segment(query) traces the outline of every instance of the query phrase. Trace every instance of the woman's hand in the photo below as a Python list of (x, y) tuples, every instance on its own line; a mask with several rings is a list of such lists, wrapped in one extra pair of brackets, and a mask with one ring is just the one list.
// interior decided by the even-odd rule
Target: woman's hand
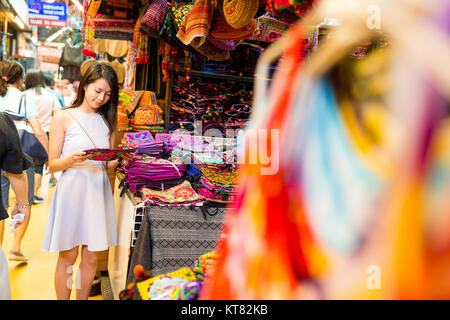
[(12, 211), (11, 214), (11, 218), (14, 218), (15, 215), (20, 213), (24, 214), (24, 219), (16, 221), (15, 228), (22, 224), (26, 221), (30, 214), (30, 205), (22, 205), (16, 204), (16, 205)]
[(76, 152), (74, 153), (70, 156), (73, 162), (74, 163), (78, 163), (83, 162), (89, 158), (89, 155), (86, 154), (86, 152), (83, 152), (79, 151), (81, 152)]
[(135, 157), (135, 153), (126, 153), (122, 155), (121, 158), (126, 162), (130, 161), (131, 160)]

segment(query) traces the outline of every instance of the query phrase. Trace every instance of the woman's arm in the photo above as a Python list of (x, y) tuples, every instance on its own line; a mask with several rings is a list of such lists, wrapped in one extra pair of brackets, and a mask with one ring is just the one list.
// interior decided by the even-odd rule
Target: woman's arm
[[(107, 162), (107, 170), (114, 169), (120, 164), (119, 160), (113, 160)], [(110, 149), (115, 149), (115, 146), (116, 132), (113, 132), (110, 136)]]
[(42, 145), (47, 153), (48, 155), (49, 151), (49, 141), (47, 136), (43, 130), (38, 120), (38, 118), (31, 118), (27, 120), (29, 122), (34, 134), (37, 139)]
[(71, 155), (64, 158), (60, 158), (62, 151), (66, 129), (70, 121), (63, 112), (58, 112), (54, 116), (50, 126), (49, 137), (50, 135), (49, 154), (49, 167), (51, 173), (62, 171), (70, 167), (77, 162), (81, 162), (85, 161), (89, 157), (83, 152), (77, 152)]

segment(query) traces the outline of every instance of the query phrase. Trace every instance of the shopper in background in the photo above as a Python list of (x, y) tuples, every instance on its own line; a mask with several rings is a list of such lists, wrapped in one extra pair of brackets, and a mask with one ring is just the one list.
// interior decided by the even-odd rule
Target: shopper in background
[(73, 102), (76, 96), (75, 90), (72, 84), (70, 82), (65, 85), (64, 85), (62, 93), (65, 105), (68, 106), (70, 106)]
[[(21, 99), (24, 94), (21, 90), (23, 89), (24, 73), (23, 67), (20, 64), (13, 61), (4, 60), (0, 62), (0, 111), (7, 111), (12, 113), (19, 114), (27, 119), (33, 131), (34, 135), (48, 153), (48, 138), (41, 126), (38, 119), (38, 112), (33, 99), (29, 94), (25, 94), (25, 101), (26, 107), (20, 107)], [(9, 255), (9, 260), (27, 261), (30, 259), (21, 253), (21, 243), (29, 222), (31, 215), (31, 208), (25, 218), (24, 223), (14, 230), (14, 234), (13, 243)], [(5, 208), (9, 208), (9, 189), (10, 181), (2, 169), (1, 178), (2, 200)], [(28, 203), (32, 204), (34, 200), (34, 165), (26, 170), (28, 182)]]
[[(13, 121), (7, 114), (0, 112), (0, 161), (1, 169), (5, 171), (8, 177), (16, 196), (16, 205), (12, 213), (13, 218), (18, 213), (24, 214), (29, 217), (28, 186), (27, 175), (24, 170), (32, 166), (31, 158), (27, 157), (22, 151), (21, 144), (17, 130)], [(11, 293), (8, 267), (4, 253), (0, 246), (0, 300), (11, 299)], [(2, 243), (4, 228), (4, 220), (8, 218), (8, 213), (0, 201), (0, 244)], [(22, 223), (18, 220), (15, 226), (16, 228)]]
[(57, 113), (52, 121), (50, 129), (50, 143), (49, 166), (51, 172), (62, 172), (55, 190), (49, 215), (42, 250), (59, 253), (55, 276), (55, 285), (57, 299), (70, 299), (71, 287), (66, 286), (73, 267), (77, 259), (81, 245), (81, 262), (78, 272), (80, 285), (76, 293), (77, 299), (88, 299), (93, 280), (96, 272), (99, 253), (117, 244), (117, 237), (115, 211), (111, 187), (106, 169), (114, 168), (119, 165), (118, 159), (106, 163), (90, 160), (83, 150), (95, 148), (113, 148), (116, 134), (116, 116), (119, 92), (117, 77), (113, 69), (106, 64), (96, 63), (91, 65), (81, 79), (77, 96), (71, 107)]
[(46, 87), (45, 89), (52, 93), (56, 95), (60, 104), (61, 108), (65, 108), (64, 100), (61, 94), (57, 91), (52, 88), (55, 86), (55, 85), (53, 77), (53, 73), (49, 71), (45, 72), (44, 73), (44, 77), (46, 85)]
[[(38, 117), (41, 127), (48, 136), (51, 121), (55, 113), (61, 109), (60, 104), (55, 94), (54, 94), (49, 91), (45, 90), (45, 80), (43, 72), (39, 70), (31, 70), (26, 74), (25, 81), (26, 92), (34, 100), (38, 111)], [(35, 161), (35, 171), (34, 194), (34, 203), (41, 203), (44, 199), (38, 196), (38, 191), (40, 187), (44, 169), (44, 163), (39, 163)]]
[[(44, 77), (46, 85), (46, 90), (54, 94), (57, 98), (59, 102), (60, 106), (60, 108), (65, 108), (64, 100), (62, 96), (58, 91), (52, 89), (55, 85), (53, 77), (53, 73), (50, 71), (44, 73)], [(49, 182), (49, 187), (50, 185), (52, 187), (56, 185), (57, 181), (56, 177), (52, 173)]]

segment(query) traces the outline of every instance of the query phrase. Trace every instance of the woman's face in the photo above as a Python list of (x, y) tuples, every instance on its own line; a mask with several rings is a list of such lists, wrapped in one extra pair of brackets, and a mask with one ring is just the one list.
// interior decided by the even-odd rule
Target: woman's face
[(108, 102), (111, 96), (111, 89), (108, 83), (105, 79), (101, 78), (102, 79), (98, 79), (94, 82), (84, 86), (85, 94), (84, 100), (86, 101), (91, 108), (96, 109), (100, 108), (103, 105)]

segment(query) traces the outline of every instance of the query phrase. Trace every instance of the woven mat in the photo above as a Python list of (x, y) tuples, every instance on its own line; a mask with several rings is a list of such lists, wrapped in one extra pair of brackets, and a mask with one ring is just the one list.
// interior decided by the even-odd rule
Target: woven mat
[(140, 264), (147, 270), (151, 270), (152, 277), (167, 273), (172, 272), (185, 267), (192, 268), (196, 259), (200, 256), (215, 249), (216, 243), (222, 227), (222, 222), (226, 208), (207, 208), (210, 214), (216, 213), (213, 217), (205, 213), (206, 221), (201, 207), (162, 207), (152, 206), (147, 212), (140, 227), (135, 247), (134, 247), (130, 264), (127, 283), (132, 282), (134, 278), (132, 272), (135, 265)]

